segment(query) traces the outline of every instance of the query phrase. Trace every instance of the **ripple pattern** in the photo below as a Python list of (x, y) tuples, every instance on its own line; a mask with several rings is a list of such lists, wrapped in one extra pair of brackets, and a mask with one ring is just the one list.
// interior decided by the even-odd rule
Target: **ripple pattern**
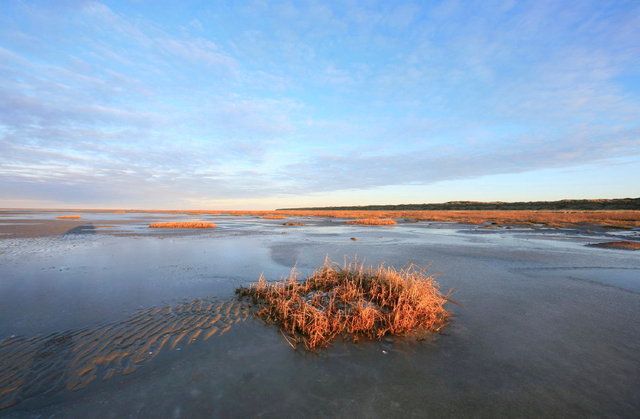
[(191, 344), (199, 340), (205, 341), (216, 335), (221, 335), (228, 331), (234, 324), (245, 320), (249, 314), (249, 306), (245, 303), (235, 300), (221, 302), (205, 299), (198, 299), (173, 306), (155, 307), (136, 312), (123, 321), (113, 322), (93, 328), (58, 332), (47, 335), (39, 335), (29, 338), (13, 337), (0, 342), (0, 409), (12, 406), (28, 398), (66, 390), (80, 390), (96, 379), (108, 380), (114, 376), (130, 374), (164, 350), (173, 350), (184, 344)]

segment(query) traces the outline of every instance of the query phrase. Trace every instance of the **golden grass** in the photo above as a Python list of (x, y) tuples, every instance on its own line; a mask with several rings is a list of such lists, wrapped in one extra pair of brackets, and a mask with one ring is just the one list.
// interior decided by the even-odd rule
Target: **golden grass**
[(302, 226), (306, 225), (304, 223), (296, 222), (286, 222), (282, 224), (285, 226)]
[(410, 219), (417, 221), (456, 222), (474, 224), (481, 224), (487, 222), (494, 222), (500, 224), (543, 224), (551, 226), (598, 225), (610, 227), (621, 227), (625, 228), (640, 227), (640, 211), (621, 211), (617, 210), (603, 211), (553, 211), (515, 210), (511, 211), (499, 210), (471, 211), (370, 211), (314, 210), (289, 210), (277, 212), (282, 215), (297, 216), (308, 216), (342, 218), (377, 218)]
[(340, 265), (331, 262), (327, 259), (325, 264), (304, 280), (300, 282), (294, 269), (289, 277), (276, 282), (268, 282), (262, 277), (248, 287), (241, 287), (236, 290), (237, 295), (250, 297), (260, 308), (257, 314), (266, 321), (278, 324), (290, 345), (302, 343), (308, 350), (325, 347), (338, 337), (344, 335), (355, 341), (361, 338), (379, 339), (386, 335), (404, 335), (423, 330), (438, 332), (445, 326), (450, 313), (442, 306), (448, 301), (447, 296), (441, 294), (433, 277), (426, 274), (426, 269), (413, 265), (400, 270), (382, 265), (375, 267), (366, 267), (357, 261)]
[(589, 245), (595, 247), (608, 248), (622, 249), (629, 250), (640, 250), (640, 242), (622, 241), (615, 242), (609, 242), (603, 243), (593, 244)]
[(241, 216), (245, 215), (258, 216), (268, 219), (282, 219), (288, 216), (319, 217), (356, 219), (367, 218), (378, 218), (405, 219), (405, 222), (430, 221), (441, 222), (456, 222), (472, 224), (480, 224), (490, 222), (505, 225), (521, 225), (542, 224), (555, 227), (582, 225), (599, 225), (607, 227), (629, 228), (640, 227), (640, 211), (636, 210), (442, 210), (434, 211), (420, 210), (410, 211), (406, 210), (386, 211), (342, 210), (280, 210), (276, 211), (216, 210), (195, 210), (191, 211), (177, 210), (141, 210), (135, 212), (151, 213), (178, 214), (188, 212), (196, 212), (202, 214), (221, 214)]
[(208, 222), (159, 222), (157, 223), (148, 224), (150, 228), (162, 228), (185, 229), (210, 228), (217, 228), (216, 224)]
[(358, 225), (394, 225), (398, 223), (395, 220), (386, 218), (363, 218), (350, 221), (346, 221), (345, 224)]
[(55, 218), (60, 219), (79, 219), (83, 218), (79, 215), (66, 215), (64, 216), (58, 216)]

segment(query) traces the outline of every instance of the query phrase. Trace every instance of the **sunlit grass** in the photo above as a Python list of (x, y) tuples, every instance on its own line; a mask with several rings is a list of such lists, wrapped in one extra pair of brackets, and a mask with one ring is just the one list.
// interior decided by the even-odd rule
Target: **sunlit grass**
[(156, 223), (149, 224), (149, 228), (157, 228), (180, 229), (189, 229), (212, 228), (217, 228), (216, 224), (209, 222), (160, 222)]
[[(194, 212), (205, 214), (246, 215), (259, 216), (266, 219), (283, 219), (289, 216), (342, 218), (351, 219), (366, 219), (375, 218), (403, 220), (407, 222), (432, 221), (437, 222), (455, 222), (473, 224), (494, 223), (502, 225), (526, 225), (541, 224), (554, 227), (584, 225), (599, 225), (607, 227), (626, 228), (640, 227), (640, 211), (634, 210), (438, 210), (434, 211), (426, 210), (389, 210), (379, 211), (357, 210), (288, 210), (266, 211), (225, 211), (199, 210)], [(154, 213), (177, 214), (186, 212), (177, 210), (171, 211), (159, 211), (143, 210), (142, 213)]]
[(350, 221), (346, 221), (345, 224), (360, 225), (394, 225), (398, 223), (393, 219), (381, 218), (361, 218), (363, 219), (358, 219)]
[(58, 216), (55, 218), (60, 219), (79, 219), (83, 218), (79, 215), (66, 215), (64, 216)]
[(603, 243), (593, 244), (589, 245), (595, 247), (608, 248), (618, 249), (633, 250), (640, 250), (640, 242), (624, 241), (618, 241), (614, 242), (609, 242)]
[(343, 335), (355, 341), (361, 338), (379, 339), (386, 335), (404, 335), (423, 330), (438, 332), (444, 327), (450, 315), (443, 305), (449, 300), (439, 290), (438, 285), (425, 269), (414, 265), (399, 270), (389, 266), (365, 267), (362, 263), (354, 262), (337, 265), (327, 260), (325, 264), (301, 282), (294, 270), (289, 277), (277, 282), (268, 282), (261, 276), (257, 283), (235, 290), (239, 295), (251, 297), (261, 307), (257, 314), (266, 321), (276, 323), (292, 346), (301, 343), (308, 349), (325, 347), (338, 337)]
[(413, 222), (419, 221), (456, 222), (474, 224), (481, 224), (487, 222), (494, 222), (500, 224), (526, 225), (541, 224), (552, 226), (599, 225), (610, 227), (621, 227), (625, 228), (640, 227), (640, 211), (615, 210), (605, 211), (575, 211), (565, 210), (555, 211), (515, 210), (511, 211), (499, 210), (469, 211), (446, 210), (438, 211), (370, 211), (354, 210), (350, 211), (336, 210), (288, 210), (279, 212), (280, 214), (294, 216), (309, 216), (360, 219), (376, 218), (409, 219)]

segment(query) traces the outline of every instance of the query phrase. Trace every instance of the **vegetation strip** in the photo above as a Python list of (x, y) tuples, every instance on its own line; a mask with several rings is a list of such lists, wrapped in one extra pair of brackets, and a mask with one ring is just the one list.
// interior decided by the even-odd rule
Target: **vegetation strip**
[(160, 222), (156, 223), (149, 224), (149, 228), (163, 228), (184, 229), (213, 228), (217, 228), (216, 224), (208, 222)]
[(508, 202), (451, 201), (446, 203), (383, 205), (351, 206), (329, 207), (289, 208), (279, 209), (277, 211), (298, 210), (319, 210), (362, 211), (417, 211), (460, 210), (640, 210), (640, 198), (623, 198), (621, 199), (595, 199), (547, 201)]
[(393, 219), (381, 218), (361, 218), (363, 219), (358, 219), (351, 221), (346, 221), (345, 224), (358, 225), (394, 225), (398, 223)]
[(614, 242), (609, 242), (593, 244), (588, 245), (592, 247), (607, 248), (619, 249), (630, 250), (640, 250), (640, 242), (624, 241), (618, 241)]

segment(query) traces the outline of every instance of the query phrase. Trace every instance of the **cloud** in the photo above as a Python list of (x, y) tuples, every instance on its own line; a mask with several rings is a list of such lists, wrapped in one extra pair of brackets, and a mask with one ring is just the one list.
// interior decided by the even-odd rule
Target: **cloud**
[(520, 2), (470, 2), (420, 3), (354, 2), (343, 5), (314, 1), (290, 3), (230, 3), (197, 10), (187, 4), (181, 14), (160, 19), (141, 14), (132, 5), (68, 1), (62, 7), (19, 3), (0, 6), (8, 12), (0, 15), (0, 184), (7, 199), (100, 203), (135, 202), (158, 205), (168, 196), (182, 203), (277, 197), (350, 189), (419, 184), (590, 163), (600, 166), (619, 156), (638, 155), (640, 101), (636, 84), (640, 65), (639, 6), (632, 3), (609, 7), (593, 1), (567, 6), (560, 3)]
[(587, 163), (606, 164), (606, 159), (640, 154), (640, 129), (622, 130), (614, 134), (608, 130), (600, 133), (588, 132), (579, 133), (571, 138), (551, 138), (544, 141), (522, 138), (512, 143), (498, 144), (487, 147), (483, 144), (443, 150), (425, 148), (407, 153), (387, 153), (372, 155), (324, 155), (287, 166), (280, 175), (297, 180), (293, 194), (308, 190), (324, 192), (351, 189), (367, 189), (384, 186), (418, 184), (426, 185), (446, 180), (466, 179), (495, 174), (518, 173), (547, 168), (571, 167)]

